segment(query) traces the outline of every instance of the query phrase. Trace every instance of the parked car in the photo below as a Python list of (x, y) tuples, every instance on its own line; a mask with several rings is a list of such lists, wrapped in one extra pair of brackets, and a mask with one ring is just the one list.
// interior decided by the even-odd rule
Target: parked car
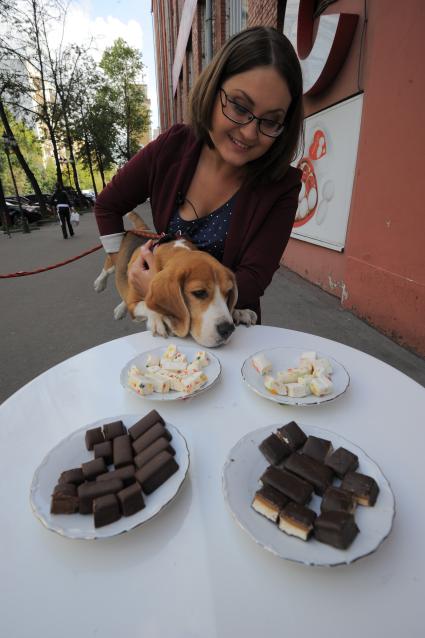
[[(8, 201), (9, 199), (7, 197), (6, 202), (7, 209), (9, 216), (11, 226), (22, 226), (22, 216), (21, 211), (18, 205), (12, 202)], [(39, 210), (35, 210), (34, 207), (29, 207), (24, 204), (21, 205), (23, 213), (26, 217), (29, 223), (35, 223), (41, 220), (42, 216)]]
[[(19, 198), (21, 205), (26, 207), (28, 210), (41, 212), (40, 211), (40, 207), (38, 203), (32, 203), (28, 198), (24, 196), (20, 196)], [(8, 202), (14, 205), (19, 207), (19, 202), (17, 197), (13, 196), (8, 196), (5, 198), (7, 203)]]
[(94, 205), (96, 200), (96, 196), (94, 191), (92, 190), (85, 189), (81, 191), (84, 196)]

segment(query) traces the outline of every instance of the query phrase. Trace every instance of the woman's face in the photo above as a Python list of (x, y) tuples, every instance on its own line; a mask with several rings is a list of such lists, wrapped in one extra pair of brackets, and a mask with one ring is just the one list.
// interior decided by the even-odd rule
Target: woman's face
[[(291, 101), (291, 96), (286, 82), (274, 68), (269, 66), (261, 66), (233, 76), (224, 81), (221, 87), (232, 102), (232, 111), (244, 113), (245, 108), (259, 118), (275, 121), (278, 126), (283, 122)], [(226, 100), (224, 94), (219, 91), (213, 109), (211, 130), (209, 132), (216, 151), (225, 162), (235, 167), (241, 167), (265, 154), (277, 138), (269, 137), (260, 132), (258, 120), (254, 120), (245, 125), (241, 125), (229, 120), (223, 112), (222, 100)], [(226, 112), (230, 111), (225, 107)]]

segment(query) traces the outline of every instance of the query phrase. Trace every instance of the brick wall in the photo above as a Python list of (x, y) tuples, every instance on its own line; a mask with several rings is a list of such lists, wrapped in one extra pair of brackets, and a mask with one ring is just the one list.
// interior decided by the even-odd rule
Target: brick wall
[(248, 27), (258, 25), (275, 27), (276, 28), (278, 24), (278, 5), (283, 3), (278, 0), (264, 0), (260, 2), (257, 0), (248, 0)]

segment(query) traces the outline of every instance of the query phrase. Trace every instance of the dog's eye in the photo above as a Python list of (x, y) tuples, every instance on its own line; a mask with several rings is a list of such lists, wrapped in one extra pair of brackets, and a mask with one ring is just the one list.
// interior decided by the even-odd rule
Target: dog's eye
[(196, 290), (191, 292), (191, 294), (198, 299), (206, 299), (208, 296), (208, 292), (205, 290)]

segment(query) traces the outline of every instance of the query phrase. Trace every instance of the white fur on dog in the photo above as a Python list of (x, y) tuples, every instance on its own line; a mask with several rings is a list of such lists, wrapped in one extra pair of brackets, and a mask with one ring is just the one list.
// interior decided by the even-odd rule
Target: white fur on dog
[(94, 282), (94, 289), (97, 293), (101, 292), (106, 289), (108, 277), (115, 271), (115, 267), (114, 266), (106, 270), (103, 268), (101, 272)]
[(200, 333), (196, 335), (196, 339), (203, 345), (207, 347), (214, 347), (223, 342), (222, 338), (217, 331), (217, 326), (223, 323), (228, 323), (232, 324), (233, 320), (226, 302), (218, 285), (215, 288), (214, 296), (208, 308), (203, 315), (202, 320)]

